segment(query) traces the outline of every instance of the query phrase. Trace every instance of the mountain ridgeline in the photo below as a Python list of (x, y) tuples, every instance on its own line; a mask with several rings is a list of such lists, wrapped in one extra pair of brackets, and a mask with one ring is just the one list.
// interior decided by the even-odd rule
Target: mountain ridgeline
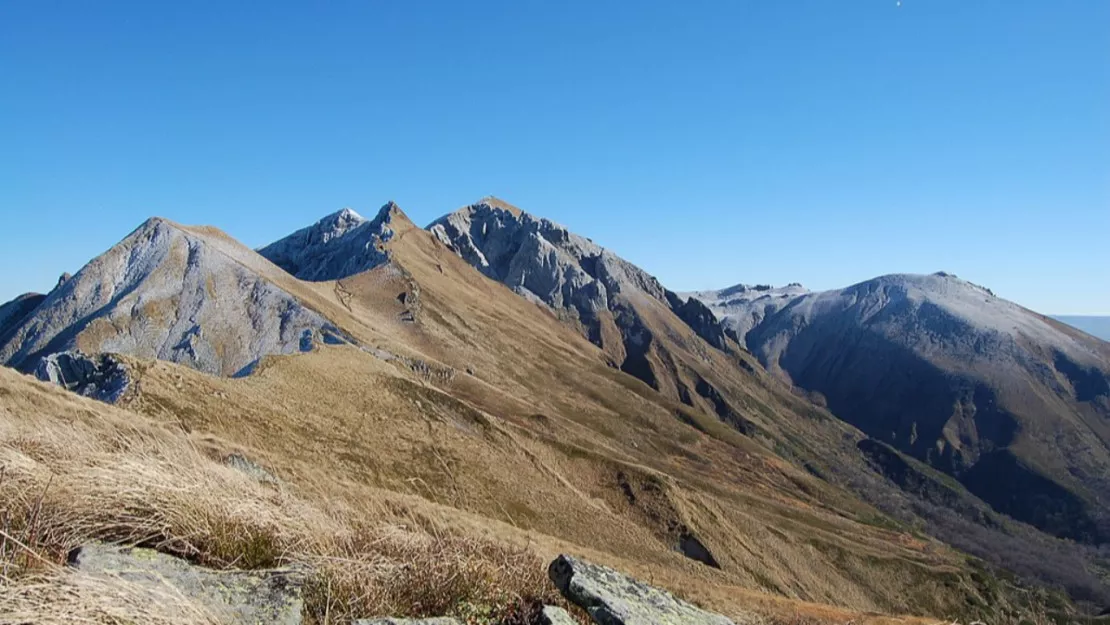
[[(885, 276), (833, 292), (761, 285), (680, 294), (593, 241), (495, 198), (485, 198), (419, 228), (391, 201), (369, 219), (347, 208), (254, 251), (216, 230), (153, 218), (45, 294), (27, 294), (0, 307), (0, 362), (96, 399), (128, 403), (162, 418), (186, 378), (197, 400), (275, 419), (274, 429), (301, 427), (300, 413), (375, 419), (363, 406), (363, 377), (384, 387), (386, 422), (358, 421), (325, 459), (370, 486), (396, 489), (599, 550), (636, 552), (644, 563), (686, 558), (676, 571), (712, 569), (714, 582), (869, 610), (992, 617), (1016, 613), (1027, 594), (984, 581), (982, 564), (952, 550), (949, 545), (1019, 574), (1023, 582), (1064, 589), (1087, 609), (1110, 607), (1110, 564), (1103, 555), (1110, 529), (1110, 345), (948, 274)], [(260, 377), (292, 387), (280, 406), (258, 406), (223, 381), (248, 383)], [(377, 451), (357, 447), (364, 438), (382, 428), (397, 428), (397, 444)], [(173, 363), (210, 375), (162, 374), (154, 361)], [(304, 397), (318, 398), (289, 418), (281, 412)], [(501, 481), (503, 476), (530, 476), (528, 489)], [(427, 451), (424, 428), (442, 433)], [(313, 449), (281, 442), (293, 457)], [(339, 434), (312, 430), (320, 441)]]

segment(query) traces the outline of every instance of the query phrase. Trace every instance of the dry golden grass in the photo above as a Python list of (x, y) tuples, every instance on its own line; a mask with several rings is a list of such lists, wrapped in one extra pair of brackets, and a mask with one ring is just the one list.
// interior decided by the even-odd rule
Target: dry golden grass
[(534, 599), (558, 600), (544, 578), (543, 563), (535, 553), (456, 534), (417, 513), (382, 502), (369, 502), (360, 509), (325, 511), (284, 488), (270, 486), (212, 460), (180, 430), (65, 394), (5, 370), (0, 372), (0, 460), (4, 477), (0, 484), (0, 566), (0, 622), (59, 622), (72, 617), (107, 623), (180, 623), (212, 620), (201, 608), (178, 596), (159, 608), (123, 581), (93, 578), (62, 566), (69, 549), (91, 540), (147, 545), (214, 567), (259, 568), (299, 562), (312, 566), (306, 596), (308, 616), (323, 624), (378, 614), (448, 614), (480, 608), (493, 615)]

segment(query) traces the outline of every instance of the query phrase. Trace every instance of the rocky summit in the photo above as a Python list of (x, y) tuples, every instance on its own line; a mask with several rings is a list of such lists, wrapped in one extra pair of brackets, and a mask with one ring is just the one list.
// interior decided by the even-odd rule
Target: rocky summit
[(393, 218), (401, 213), (396, 204), (390, 202), (382, 207), (373, 220), (367, 220), (352, 210), (345, 209), (327, 216), (316, 223), (257, 250), (261, 255), (299, 279), (310, 281), (334, 280), (350, 276), (374, 268), (389, 259), (385, 245), (395, 235), (391, 225)]

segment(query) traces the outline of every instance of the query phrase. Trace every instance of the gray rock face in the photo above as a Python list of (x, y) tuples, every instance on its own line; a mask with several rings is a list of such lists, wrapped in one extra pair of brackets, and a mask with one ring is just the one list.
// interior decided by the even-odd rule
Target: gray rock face
[(336, 327), (265, 276), (278, 272), (260, 256), (213, 229), (184, 227), (162, 219), (151, 219), (107, 252), (93, 260), (71, 278), (64, 281), (15, 326), (0, 337), (0, 362), (29, 372), (37, 366), (39, 359), (50, 354), (80, 349), (86, 353), (111, 352), (172, 361), (218, 375), (235, 375), (265, 355), (305, 351), (321, 340), (346, 341)]
[[(928, 275), (888, 275), (835, 291), (768, 293), (751, 299), (750, 293), (718, 293), (706, 298), (707, 304), (725, 312), (739, 330), (754, 321), (745, 335), (748, 348), (773, 372), (803, 388), (821, 393), (832, 412), (877, 439), (950, 474), (998, 510), (1058, 536), (1094, 542), (1110, 539), (1110, 506), (1098, 503), (1110, 500), (1110, 454), (1103, 427), (1110, 414), (1110, 352), (1104, 343), (998, 297), (988, 290), (944, 273)], [(1037, 457), (1024, 455), (1037, 448)]]
[(46, 296), (38, 293), (26, 293), (0, 306), (0, 341), (3, 341), (6, 335), (17, 327), (45, 300)]
[(86, 573), (119, 578), (149, 593), (153, 602), (169, 593), (182, 595), (202, 605), (227, 623), (249, 625), (264, 623), (282, 625), (299, 625), (302, 621), (301, 578), (296, 572), (285, 570), (253, 571), (216, 571), (196, 566), (180, 559), (147, 549), (118, 547), (100, 544), (92, 544), (75, 549), (70, 555), (68, 564)]
[(733, 621), (724, 616), (705, 611), (679, 599), (667, 592), (645, 584), (608, 568), (588, 563), (566, 555), (561, 555), (549, 565), (549, 576), (563, 595), (570, 601), (586, 610), (598, 625), (734, 625)]
[(318, 222), (258, 250), (259, 254), (298, 278), (309, 281), (320, 281), (340, 279), (368, 270), (388, 261), (389, 255), (385, 245), (395, 236), (390, 223), (401, 210), (391, 202), (381, 208), (374, 220), (367, 220), (348, 208), (325, 217)]
[(67, 351), (49, 355), (41, 360), (35, 371), (35, 376), (40, 380), (50, 382), (83, 396), (109, 403), (114, 403), (119, 400), (130, 386), (131, 378), (125, 366), (116, 358), (108, 354), (101, 354), (93, 357), (77, 352)]
[(628, 297), (645, 296), (657, 300), (672, 310), (709, 343), (719, 348), (724, 347), (723, 330), (712, 313), (698, 302), (690, 302), (665, 289), (656, 278), (588, 239), (584, 238), (549, 220), (535, 217), (493, 199), (488, 199), (444, 216), (426, 228), (443, 243), (488, 277), (503, 283), (529, 299), (540, 302), (580, 320), (589, 332), (591, 340), (599, 344), (597, 314), (602, 311), (613, 311), (627, 339), (631, 340), (634, 328), (640, 324), (633, 318), (622, 324), (621, 319), (637, 313), (623, 303)]
[(432, 234), (487, 276), (503, 283), (524, 295), (558, 309), (572, 311), (584, 319), (593, 319), (599, 311), (610, 309), (610, 298), (623, 290), (640, 287), (660, 299), (664, 290), (654, 279), (585, 238), (571, 233), (558, 224), (487, 201), (464, 208), (441, 218), (427, 228)]

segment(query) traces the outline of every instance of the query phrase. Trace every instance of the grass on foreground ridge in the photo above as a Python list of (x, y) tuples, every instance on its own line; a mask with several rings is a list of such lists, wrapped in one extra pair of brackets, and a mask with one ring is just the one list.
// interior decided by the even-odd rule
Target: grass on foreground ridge
[(536, 600), (565, 605), (546, 577), (544, 563), (533, 553), (454, 533), (389, 501), (370, 502), (360, 509), (321, 509), (284, 488), (263, 484), (204, 455), (183, 432), (151, 422), (139, 416), (71, 397), (5, 371), (0, 379), (0, 624), (81, 622), (178, 624), (218, 622), (214, 615), (176, 594), (156, 603), (123, 581), (90, 576), (63, 565), (69, 549), (92, 540), (151, 546), (215, 568), (261, 568), (303, 563), (311, 571), (304, 594), (310, 623), (347, 623), (351, 618), (378, 615), (457, 615), (473, 623), (517, 621)]

